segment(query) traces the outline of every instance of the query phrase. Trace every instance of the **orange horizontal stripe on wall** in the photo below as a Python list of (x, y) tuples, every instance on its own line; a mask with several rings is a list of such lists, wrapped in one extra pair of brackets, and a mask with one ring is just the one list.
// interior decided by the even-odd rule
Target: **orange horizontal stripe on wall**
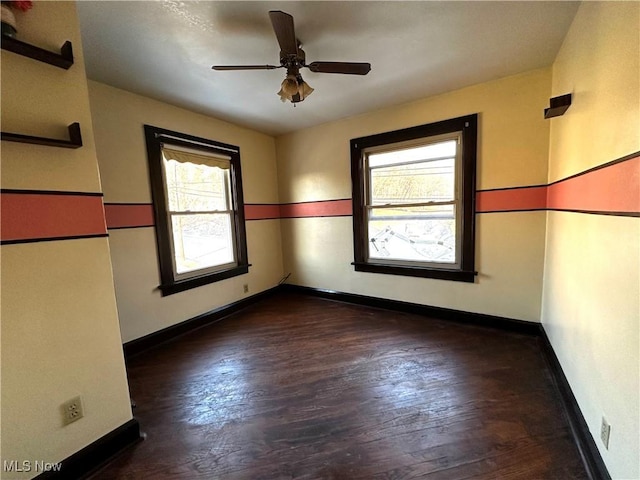
[(152, 204), (123, 204), (105, 203), (104, 207), (107, 225), (108, 229), (154, 226), (154, 216)]
[[(245, 204), (244, 208), (245, 220), (261, 220), (286, 218), (307, 217), (347, 216), (352, 214), (352, 205), (350, 199), (310, 202), (305, 202), (293, 204)], [(154, 226), (154, 219), (153, 208), (151, 204), (123, 204), (105, 203), (105, 211), (108, 229)]]
[(284, 204), (280, 204), (280, 210), (281, 218), (316, 217), (347, 216), (352, 215), (352, 199), (342, 199), (340, 200), (321, 201)]
[(102, 200), (101, 196), (92, 195), (56, 193), (12, 193), (2, 192), (1, 199), (0, 229), (2, 242), (23, 241), (34, 241), (53, 238), (81, 237), (103, 235), (107, 233)]
[(592, 170), (584, 174), (568, 178), (549, 185), (547, 195), (547, 208), (554, 210), (568, 210), (594, 212), (632, 214), (640, 213), (640, 156), (636, 156), (627, 160)]
[[(553, 209), (560, 210), (631, 214), (640, 214), (640, 155), (631, 156), (551, 184), (478, 191), (476, 195), (476, 213), (483, 213)], [(261, 220), (287, 218), (302, 218), (348, 216), (352, 215), (352, 199), (340, 199), (338, 200), (316, 201), (282, 204), (245, 204), (245, 220)], [(143, 227), (155, 225), (152, 204), (112, 204), (106, 203), (105, 207), (108, 229)]]
[(244, 208), (245, 220), (279, 219), (280, 217), (280, 205), (276, 204), (245, 204)]
[(533, 186), (531, 187), (478, 191), (476, 195), (476, 213), (510, 211), (544, 210), (546, 208), (547, 186)]
[(640, 216), (640, 157), (637, 153), (547, 185), (478, 191), (476, 197), (476, 213), (537, 210), (554, 210), (623, 215)]

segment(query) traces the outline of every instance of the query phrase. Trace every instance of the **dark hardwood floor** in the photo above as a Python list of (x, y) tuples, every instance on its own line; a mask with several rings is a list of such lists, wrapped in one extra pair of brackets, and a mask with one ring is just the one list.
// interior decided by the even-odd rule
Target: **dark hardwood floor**
[(279, 293), (216, 324), (207, 326), (133, 358), (128, 365), (131, 394), (137, 405), (135, 414), (148, 437), (93, 475), (91, 479), (451, 479), (578, 479), (587, 478), (536, 338), (486, 328), (461, 325), (412, 315), (353, 305), (291, 293)]

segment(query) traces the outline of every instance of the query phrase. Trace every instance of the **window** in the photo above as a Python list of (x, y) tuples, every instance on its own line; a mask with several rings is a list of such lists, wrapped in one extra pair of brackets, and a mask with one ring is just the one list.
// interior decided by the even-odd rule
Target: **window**
[(436, 278), (468, 282), (474, 282), (474, 229), (477, 114), (351, 140), (352, 181), (353, 185), (354, 265), (356, 271)]
[(145, 125), (145, 132), (152, 188), (161, 279), (160, 289), (164, 296), (248, 272), (248, 267), (239, 151), (239, 147)]

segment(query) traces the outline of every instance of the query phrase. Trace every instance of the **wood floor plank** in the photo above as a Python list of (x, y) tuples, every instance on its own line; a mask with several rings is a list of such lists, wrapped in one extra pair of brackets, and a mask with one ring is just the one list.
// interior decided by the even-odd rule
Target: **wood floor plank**
[(204, 327), (134, 358), (127, 364), (131, 393), (137, 404), (135, 414), (148, 438), (124, 453), (91, 477), (95, 479), (401, 479), (424, 478), (435, 480), (490, 479), (582, 479), (587, 478), (538, 343), (535, 337), (446, 322), (417, 316), (290, 293), (280, 293), (213, 325)]

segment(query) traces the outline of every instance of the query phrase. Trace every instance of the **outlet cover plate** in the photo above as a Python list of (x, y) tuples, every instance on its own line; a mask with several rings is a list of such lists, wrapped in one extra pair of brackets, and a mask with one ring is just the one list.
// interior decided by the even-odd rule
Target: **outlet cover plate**
[(82, 401), (80, 395), (69, 400), (61, 405), (61, 409), (63, 421), (63, 425), (67, 425), (74, 422), (78, 420), (84, 416)]

